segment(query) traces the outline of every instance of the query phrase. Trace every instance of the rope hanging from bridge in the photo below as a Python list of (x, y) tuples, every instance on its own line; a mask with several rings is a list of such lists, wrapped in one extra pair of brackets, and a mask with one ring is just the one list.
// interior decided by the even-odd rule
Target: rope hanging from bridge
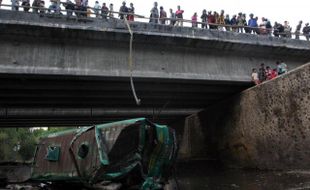
[(134, 84), (133, 79), (133, 69), (132, 52), (133, 35), (133, 33), (131, 29), (127, 19), (125, 15), (124, 20), (127, 26), (128, 30), (130, 34), (129, 52), (128, 62), (130, 74), (130, 82), (131, 88), (136, 104), (139, 105), (141, 104), (141, 99), (138, 98), (136, 93)]

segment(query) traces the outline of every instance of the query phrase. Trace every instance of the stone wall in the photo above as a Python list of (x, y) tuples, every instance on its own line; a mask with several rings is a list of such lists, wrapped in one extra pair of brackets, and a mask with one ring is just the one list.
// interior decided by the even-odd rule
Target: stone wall
[(188, 154), (192, 158), (202, 158), (200, 157), (220, 159), (229, 166), (240, 167), (266, 169), (310, 169), (310, 91), (310, 62), (282, 76), (244, 91), (238, 95), (214, 105), (203, 111), (195, 115), (188, 117), (186, 123), (196, 123), (191, 134), (201, 134), (196, 136), (192, 135), (190, 140), (192, 149)]

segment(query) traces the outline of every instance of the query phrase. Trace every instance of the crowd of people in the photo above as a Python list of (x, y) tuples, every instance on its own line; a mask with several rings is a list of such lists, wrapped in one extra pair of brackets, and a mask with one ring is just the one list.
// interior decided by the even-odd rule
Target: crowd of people
[(264, 63), (261, 63), (260, 67), (258, 70), (255, 68), (252, 69), (252, 75), (251, 73), (252, 82), (256, 85), (257, 85), (265, 81), (270, 80), (276, 77), (285, 73), (287, 73), (288, 69), (287, 64), (282, 60), (276, 62), (276, 68), (271, 68), (270, 66), (266, 66), (266, 68)]
[[(262, 35), (273, 35), (276, 37), (281, 37), (292, 38), (294, 33), (295, 39), (299, 39), (301, 35), (305, 36), (306, 40), (309, 41), (310, 31), (309, 23), (305, 23), (303, 27), (301, 20), (294, 31), (287, 20), (283, 24), (276, 22), (272, 25), (271, 21), (264, 17), (260, 19), (253, 14), (249, 14), (248, 20), (246, 14), (241, 12), (233, 15), (225, 14), (224, 10), (219, 11), (221, 12), (203, 10), (199, 19), (197, 12), (194, 13), (190, 20), (184, 20), (183, 16), (184, 10), (182, 10), (180, 6), (177, 6), (177, 10), (169, 9), (169, 16), (162, 5), (158, 8), (158, 3), (154, 1), (154, 4), (150, 11), (149, 22), (151, 23), (176, 26), (183, 26), (183, 21), (191, 22), (192, 27), (200, 27), (206, 29), (213, 29), (225, 31), (230, 31), (242, 33), (248, 33)], [(72, 16), (73, 12), (77, 16), (81, 16), (90, 17), (92, 13), (98, 18), (108, 19), (109, 18), (114, 18), (114, 13), (113, 3), (109, 4), (109, 8), (104, 2), (100, 5), (99, 1), (96, 1), (94, 6), (90, 7), (88, 4), (88, 0), (75, 0), (74, 4), (71, 0), (66, 0), (66, 2), (60, 2), (60, 0), (50, 0), (51, 4), (46, 10), (44, 0), (33, 0), (32, 6), (33, 12), (38, 13), (38, 12), (43, 13), (47, 11), (61, 14), (61, 3), (66, 10), (68, 16)], [(118, 12), (118, 16), (121, 20), (125, 18), (130, 21), (134, 21), (135, 15), (135, 9), (133, 3), (130, 3), (128, 7), (124, 1)], [(30, 0), (12, 0), (12, 10), (18, 10), (20, 1), (21, 1), (24, 11), (28, 12), (30, 9)], [(0, 7), (1, 5), (1, 0), (0, 1)]]

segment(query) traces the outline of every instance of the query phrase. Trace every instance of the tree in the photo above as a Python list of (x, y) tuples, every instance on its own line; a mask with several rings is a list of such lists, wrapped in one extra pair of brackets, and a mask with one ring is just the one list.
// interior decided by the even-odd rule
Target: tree
[(39, 138), (46, 135), (57, 132), (62, 131), (66, 129), (72, 129), (70, 128), (60, 128), (52, 127), (54, 128), (49, 128), (49, 130), (48, 131), (41, 129), (33, 131), (30, 130), (30, 128), (0, 128), (0, 162), (7, 161), (29, 161), (33, 158), (37, 143), (39, 142)]

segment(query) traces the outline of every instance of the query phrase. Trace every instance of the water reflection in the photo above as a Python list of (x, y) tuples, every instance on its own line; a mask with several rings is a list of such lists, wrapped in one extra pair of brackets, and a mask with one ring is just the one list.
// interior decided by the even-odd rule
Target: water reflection
[(192, 162), (180, 163), (177, 168), (177, 177), (180, 189), (183, 190), (229, 190), (233, 189), (248, 190), (283, 190), (287, 189), (289, 190), (310, 189), (310, 172), (306, 171), (266, 171), (252, 170), (230, 169), (225, 169), (221, 167), (221, 165), (215, 163), (203, 161), (196, 161)]

